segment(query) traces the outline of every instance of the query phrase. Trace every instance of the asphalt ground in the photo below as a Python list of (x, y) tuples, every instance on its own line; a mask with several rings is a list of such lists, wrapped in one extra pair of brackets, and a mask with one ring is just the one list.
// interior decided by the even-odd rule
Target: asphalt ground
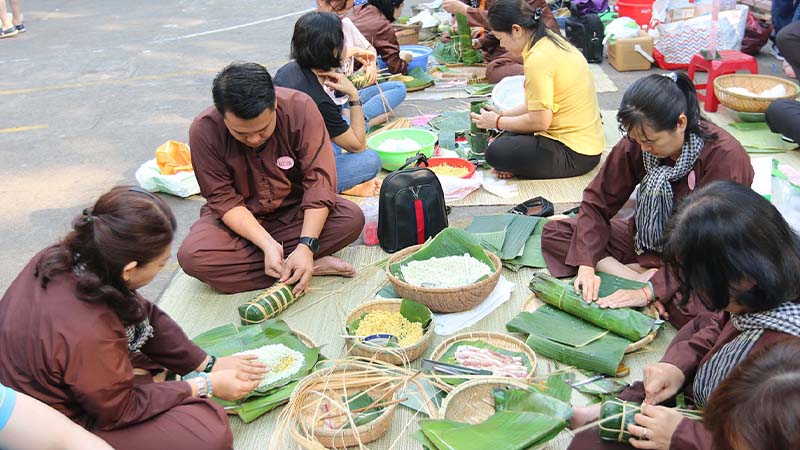
[[(273, 72), (289, 59), (289, 44), (295, 19), (317, 4), (309, 0), (290, 1), (274, 0), (201, 1), (191, 0), (92, 1), (86, 0), (60, 1), (22, 1), (27, 33), (0, 41), (0, 205), (0, 292), (4, 291), (32, 256), (67, 232), (72, 218), (115, 184), (135, 184), (134, 172), (165, 140), (188, 141), (188, 128), (194, 116), (211, 103), (210, 87), (214, 74), (232, 60), (259, 61)], [(178, 217), (179, 229), (172, 256), (197, 216), (203, 201), (200, 197), (181, 199), (164, 195)], [(604, 68), (620, 91), (600, 94), (601, 109), (616, 109), (626, 86), (645, 74), (640, 72), (618, 73), (604, 61)], [(167, 268), (141, 293), (156, 300), (178, 267), (174, 256)], [(408, 116), (447, 109), (448, 101), (401, 106), (397, 113)], [(497, 212), (504, 207), (456, 207), (450, 220), (456, 223), (481, 212)], [(781, 66), (763, 50), (759, 58), (762, 73), (772, 73)], [(406, 0), (406, 14), (419, 0)]]

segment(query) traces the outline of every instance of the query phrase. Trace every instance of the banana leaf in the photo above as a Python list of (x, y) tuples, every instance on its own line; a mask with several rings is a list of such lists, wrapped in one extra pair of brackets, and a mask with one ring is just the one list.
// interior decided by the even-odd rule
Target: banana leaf
[[(360, 409), (370, 406), (375, 400), (367, 394), (359, 392), (344, 399), (344, 402), (350, 411), (354, 411)], [(357, 427), (370, 423), (383, 413), (384, 407), (378, 406), (353, 414), (353, 421)], [(343, 428), (350, 428), (349, 419)]]
[[(464, 345), (468, 345), (479, 348), (488, 349), (507, 356), (517, 357), (521, 357), (523, 366), (530, 372), (533, 368), (531, 362), (525, 353), (512, 351), (494, 346), (483, 341), (477, 340), (472, 341), (460, 341), (455, 343), (447, 349), (440, 359), (440, 361), (445, 363), (459, 365), (455, 355), (458, 348)], [(457, 385), (462, 383), (467, 380), (452, 379), (444, 379), (445, 382), (452, 385)]]
[(412, 439), (420, 443), (425, 449), (432, 450), (439, 450), (439, 448), (427, 437), (426, 432), (435, 435), (445, 430), (453, 430), (462, 429), (471, 426), (470, 424), (452, 421), (444, 419), (424, 419), (419, 421), (420, 430), (410, 435)]
[(547, 274), (538, 273), (530, 283), (530, 288), (537, 296), (542, 301), (620, 336), (635, 342), (645, 337), (654, 329), (655, 319), (630, 308), (602, 308), (596, 303), (588, 303), (582, 299), (580, 294), (575, 293), (572, 285), (561, 281)]
[[(587, 383), (581, 384), (575, 388), (580, 392), (588, 395), (601, 396), (615, 395), (623, 391), (628, 385), (613, 379), (607, 378), (603, 378)], [(570, 374), (565, 374), (569, 383), (573, 383), (580, 382), (574, 373), (568, 373)], [(585, 376), (590, 377), (597, 375), (593, 372), (586, 371)]]
[(569, 374), (563, 373), (558, 374), (550, 375), (543, 386), (534, 383), (533, 387), (544, 394), (566, 403), (569, 403), (572, 395), (572, 386), (566, 381)]
[(493, 272), (497, 269), (492, 261), (483, 249), (470, 234), (462, 230), (454, 228), (445, 228), (432, 239), (427, 242), (421, 248), (411, 255), (402, 260), (395, 263), (390, 266), (390, 272), (400, 279), (404, 279), (401, 272), (400, 267), (405, 264), (411, 261), (421, 261), (435, 257), (458, 256), (462, 255), (466, 253), (470, 255), (474, 258), (488, 265)]
[(275, 317), (297, 300), (300, 296), (295, 296), (292, 290), (294, 286), (289, 286), (282, 283), (277, 283), (258, 294), (252, 299), (238, 307), (238, 312), (243, 325), (258, 324)]
[(413, 89), (431, 86), (435, 83), (435, 79), (421, 67), (416, 67), (408, 72), (407, 75), (412, 77), (414, 79), (409, 81), (405, 82), (407, 89)]
[(578, 348), (583, 347), (609, 334), (609, 332), (548, 305), (543, 305), (533, 312), (522, 312), (506, 324), (506, 329), (511, 332), (516, 332), (528, 334), (536, 334), (562, 344)]
[(507, 411), (532, 412), (546, 415), (560, 419), (567, 422), (573, 417), (573, 410), (570, 404), (566, 403), (537, 391), (518, 389), (495, 388), (492, 392), (494, 398), (496, 411)]
[(601, 281), (599, 292), (599, 297), (605, 297), (610, 295), (619, 290), (631, 290), (640, 289), (648, 286), (648, 283), (641, 282), (627, 279), (603, 272), (597, 272), (596, 275), (600, 277)]
[(497, 450), (524, 450), (545, 443), (554, 437), (566, 427), (566, 422), (557, 418), (537, 413), (526, 412), (498, 411), (484, 422), (476, 425), (465, 426), (447, 421), (426, 420), (420, 421), (421, 428), (430, 445), (439, 450), (484, 450), (488, 449)]
[(460, 62), (460, 52), (458, 44), (455, 40), (451, 40), (450, 42), (444, 43), (440, 41), (436, 43), (432, 53), (437, 63), (444, 64), (455, 64)]
[(479, 62), (482, 62), (482, 55), (477, 50), (472, 47), (472, 38), (471, 31), (466, 14), (457, 13), (455, 15), (458, 28), (458, 37), (460, 48), (460, 60), (466, 65), (473, 65)]
[(467, 109), (462, 111), (445, 111), (432, 119), (429, 123), (431, 127), (439, 131), (449, 130), (457, 134), (464, 134), (469, 130), (471, 125), (470, 113)]
[[(402, 298), (399, 313), (410, 322), (417, 322), (421, 324), (424, 332), (427, 330), (432, 320), (433, 316), (432, 312), (423, 304), (411, 300), (403, 299)], [(361, 321), (368, 313), (363, 313), (362, 315), (347, 325), (348, 334), (353, 335), (358, 328)]]
[(543, 255), (541, 246), (543, 226), (550, 220), (541, 217), (524, 246), (522, 255), (517, 257), (510, 262), (514, 265), (526, 267), (539, 268), (546, 268), (547, 264)]
[(615, 335), (609, 334), (581, 348), (577, 348), (559, 343), (535, 334), (530, 334), (526, 342), (534, 351), (541, 355), (568, 365), (605, 374), (612, 377), (616, 375), (617, 369), (623, 358), (630, 341)]
[(290, 397), (295, 388), (299, 382), (299, 380), (273, 390), (268, 395), (252, 397), (248, 400), (231, 409), (246, 423), (250, 423), (262, 415), (285, 403)]
[(474, 217), (471, 223), (464, 229), (468, 232), (482, 236), (488, 233), (495, 233), (500, 231), (504, 231), (505, 235), (502, 246), (502, 253), (498, 255), (504, 260), (512, 260), (518, 257), (521, 253), (524, 254), (524, 248), (528, 240), (534, 232), (540, 218), (511, 214), (495, 214)]
[(208, 353), (217, 356), (226, 356), (243, 350), (249, 345), (256, 343), (255, 347), (263, 346), (258, 344), (287, 333), (291, 333), (290, 327), (282, 319), (272, 319), (257, 325), (247, 325), (228, 324), (217, 327), (200, 334), (193, 339), (195, 343)]
[(469, 94), (473, 96), (477, 96), (490, 95), (495, 85), (486, 83), (478, 83), (467, 86), (465, 89)]

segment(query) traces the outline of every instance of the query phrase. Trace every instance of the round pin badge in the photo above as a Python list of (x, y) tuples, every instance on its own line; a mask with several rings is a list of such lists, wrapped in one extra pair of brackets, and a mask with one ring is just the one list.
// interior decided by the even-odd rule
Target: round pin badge
[(693, 170), (689, 172), (687, 180), (688, 186), (691, 192), (695, 189), (696, 185), (696, 175), (694, 171)]
[(282, 156), (282, 157), (277, 158), (277, 166), (283, 170), (287, 170), (291, 169), (294, 165), (294, 160), (290, 157), (286, 156)]

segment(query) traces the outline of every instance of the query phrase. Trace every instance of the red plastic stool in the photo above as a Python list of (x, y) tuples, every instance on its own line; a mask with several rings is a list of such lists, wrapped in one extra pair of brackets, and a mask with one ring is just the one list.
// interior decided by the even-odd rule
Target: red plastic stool
[[(704, 101), (704, 109), (708, 112), (716, 112), (718, 108), (719, 102), (714, 91), (714, 81), (716, 77), (723, 75), (735, 73), (740, 70), (746, 70), (753, 74), (758, 74), (758, 65), (755, 57), (735, 50), (719, 50), (722, 60), (705, 60), (701, 54), (694, 55), (689, 65), (688, 74), (693, 83), (696, 70), (708, 71), (708, 79), (706, 83), (695, 83), (695, 87), (697, 91), (697, 96), (700, 101)], [(704, 94), (699, 93), (700, 90), (705, 90)]]

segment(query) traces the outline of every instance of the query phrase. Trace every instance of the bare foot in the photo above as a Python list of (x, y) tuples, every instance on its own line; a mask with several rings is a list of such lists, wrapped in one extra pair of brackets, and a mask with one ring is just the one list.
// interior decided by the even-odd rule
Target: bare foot
[(785, 62), (783, 64), (783, 68), (785, 73), (787, 77), (791, 78), (795, 78), (796, 76), (795, 72), (790, 64), (789, 64)]
[(327, 275), (336, 276), (352, 277), (355, 276), (355, 270), (352, 265), (336, 257), (330, 256), (325, 256), (314, 261), (314, 269), (313, 276), (325, 276)]
[(492, 169), (492, 173), (496, 175), (499, 179), (508, 179), (513, 178), (513, 173), (509, 172), (498, 171), (494, 169)]
[(379, 195), (381, 186), (382, 184), (382, 180), (376, 178), (355, 186), (342, 192), (342, 194), (346, 195), (362, 197), (373, 197)]
[(573, 407), (574, 414), (570, 421), (569, 428), (572, 429), (577, 429), (599, 418), (600, 410), (600, 403), (589, 406), (579, 406)]

